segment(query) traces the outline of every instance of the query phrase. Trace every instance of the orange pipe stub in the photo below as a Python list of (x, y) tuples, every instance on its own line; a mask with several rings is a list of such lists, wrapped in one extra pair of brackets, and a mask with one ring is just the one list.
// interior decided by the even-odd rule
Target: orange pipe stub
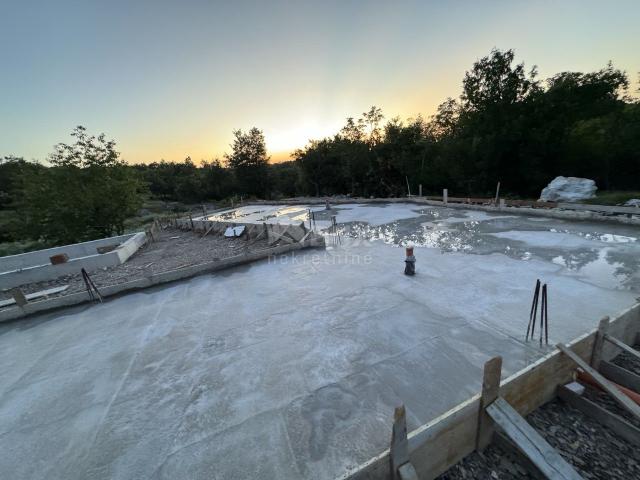
[[(608, 381), (624, 394), (637, 404), (640, 405), (640, 394), (632, 390), (607, 379)], [(600, 390), (605, 391), (595, 380), (590, 374), (581, 370), (578, 370), (577, 375), (577, 379)]]

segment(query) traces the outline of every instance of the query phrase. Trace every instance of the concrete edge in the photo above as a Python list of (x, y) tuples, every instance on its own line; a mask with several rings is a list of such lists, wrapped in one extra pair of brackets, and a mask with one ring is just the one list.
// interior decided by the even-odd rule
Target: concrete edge
[[(83, 268), (89, 271), (100, 268), (116, 266), (123, 263), (134, 254), (147, 242), (147, 236), (143, 231), (133, 234), (129, 234), (128, 239), (115, 249), (109, 252), (100, 254), (96, 253), (79, 257), (70, 258), (67, 262), (55, 265), (51, 264), (37, 265), (16, 270), (0, 273), (0, 289), (6, 289), (30, 283), (51, 280), (62, 276), (76, 273)], [(122, 238), (125, 236), (118, 236), (85, 243), (103, 243), (107, 240)], [(59, 249), (67, 248), (63, 246), (54, 248)]]
[[(433, 478), (442, 473), (475, 450), (475, 437), (480, 397), (479, 392), (407, 434), (412, 462), (425, 478)], [(534, 362), (500, 381), (500, 395), (505, 396), (510, 402), (522, 383), (562, 358), (562, 354), (558, 348), (554, 349)], [(336, 480), (372, 480), (389, 478), (389, 448), (337, 477)], [(633, 340), (640, 332), (640, 303), (636, 303), (619, 313), (611, 320), (609, 325), (622, 340), (628, 342)], [(567, 345), (587, 361), (590, 354), (598, 329), (595, 328), (571, 340)], [(525, 415), (550, 399), (548, 395), (544, 395), (518, 413)], [(436, 457), (441, 457), (442, 464), (431, 465), (418, 469), (420, 458), (427, 464), (432, 461), (429, 451)], [(603, 354), (603, 358), (612, 358), (615, 353), (615, 348), (610, 348)], [(547, 390), (555, 394), (555, 385), (547, 385)], [(573, 362), (568, 361), (570, 371), (576, 370)], [(571, 378), (568, 374), (563, 376), (562, 381)]]
[(506, 206), (502, 208), (498, 206), (457, 203), (429, 200), (423, 197), (381, 198), (364, 198), (334, 199), (328, 198), (314, 198), (264, 201), (255, 201), (250, 204), (297, 205), (324, 205), (327, 199), (332, 205), (351, 204), (408, 203), (462, 209), (495, 212), (507, 212), (514, 215), (537, 216), (569, 220), (582, 220), (599, 221), (632, 225), (640, 225), (640, 212), (614, 215), (607, 215), (588, 209), (588, 204), (575, 204), (582, 205), (582, 209), (554, 208), (541, 208)]
[(115, 251), (119, 259), (119, 263), (122, 264), (127, 260), (141, 248), (147, 241), (147, 236), (145, 232), (137, 232), (130, 238), (118, 247)]
[[(98, 247), (111, 244), (115, 242), (124, 244), (134, 236), (134, 233), (127, 234), (119, 235), (82, 242), (47, 248), (28, 252), (0, 257), (0, 265), (3, 269), (2, 272), (10, 272), (15, 270), (31, 268), (49, 264), (49, 257), (55, 254), (62, 253), (69, 253), (72, 260), (98, 254), (94, 251)], [(42, 259), (32, 261), (28, 265), (12, 266), (6, 267), (5, 263), (11, 263), (17, 259), (40, 258)], [(74, 250), (91, 248), (92, 254), (84, 254), (78, 253), (74, 255)]]
[[(320, 239), (314, 238), (301, 243), (293, 243), (269, 248), (244, 255), (239, 255), (201, 264), (154, 274), (144, 278), (99, 288), (103, 297), (109, 297), (125, 293), (213, 272), (241, 265), (302, 249), (324, 246)], [(28, 303), (23, 307), (16, 306), (0, 310), (0, 323), (20, 319), (34, 314), (56, 309), (77, 305), (91, 301), (88, 293), (84, 291), (49, 299)]]

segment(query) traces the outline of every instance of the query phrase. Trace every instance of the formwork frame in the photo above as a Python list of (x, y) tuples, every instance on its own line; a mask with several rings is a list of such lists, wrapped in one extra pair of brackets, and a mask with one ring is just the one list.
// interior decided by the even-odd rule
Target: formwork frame
[[(420, 479), (428, 480), (437, 477), (478, 448), (479, 421), (482, 417), (482, 394), (478, 393), (426, 424), (414, 430), (408, 434), (410, 460)], [(497, 394), (509, 403), (518, 414), (525, 416), (555, 397), (559, 386), (572, 380), (576, 366), (573, 360), (556, 349), (537, 361), (502, 381)], [(640, 302), (621, 313), (608, 323), (607, 334), (629, 345), (635, 344), (640, 328)], [(339, 478), (348, 480), (381, 479), (390, 479), (390, 451), (387, 450)], [(587, 363), (591, 360), (598, 337), (598, 329), (594, 329), (569, 343), (567, 347)], [(605, 361), (610, 360), (620, 351), (611, 342), (599, 342), (600, 358)]]

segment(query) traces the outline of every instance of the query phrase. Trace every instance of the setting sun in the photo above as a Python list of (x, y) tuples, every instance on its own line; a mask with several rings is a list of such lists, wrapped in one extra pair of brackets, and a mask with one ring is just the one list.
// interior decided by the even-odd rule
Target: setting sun
[(332, 136), (339, 131), (344, 122), (336, 120), (332, 122), (322, 123), (317, 119), (310, 116), (304, 118), (297, 124), (282, 125), (265, 130), (267, 148), (272, 157), (272, 161), (280, 161), (288, 159), (294, 150), (301, 148), (311, 139), (319, 139)]

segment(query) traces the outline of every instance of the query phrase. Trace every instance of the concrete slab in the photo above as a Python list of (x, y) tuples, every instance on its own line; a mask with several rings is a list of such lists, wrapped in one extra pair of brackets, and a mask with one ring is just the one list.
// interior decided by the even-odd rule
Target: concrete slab
[[(524, 339), (535, 279), (540, 278), (550, 284), (550, 344), (566, 341), (594, 327), (602, 315), (612, 315), (632, 304), (639, 293), (633, 280), (638, 273), (638, 241), (612, 242), (603, 234), (637, 238), (631, 227), (532, 221), (523, 218), (467, 217), (464, 211), (395, 205), (395, 210), (365, 213), (373, 225), (356, 220), (341, 224), (343, 245), (328, 250), (301, 252), (117, 298), (89, 308), (75, 308), (0, 326), (0, 452), (0, 470), (11, 479), (250, 478), (333, 478), (387, 448), (394, 406), (406, 403), (409, 428), (416, 428), (480, 390), (482, 364), (497, 353), (503, 356), (505, 377), (545, 354), (546, 349)], [(525, 232), (548, 232), (552, 229), (590, 241), (563, 248), (551, 242), (530, 241)], [(403, 276), (404, 243), (416, 240), (417, 276)], [(584, 254), (590, 261), (560, 264), (556, 257), (578, 258)], [(498, 237), (490, 233), (515, 231), (521, 234)], [(613, 262), (616, 269), (588, 268)]]

